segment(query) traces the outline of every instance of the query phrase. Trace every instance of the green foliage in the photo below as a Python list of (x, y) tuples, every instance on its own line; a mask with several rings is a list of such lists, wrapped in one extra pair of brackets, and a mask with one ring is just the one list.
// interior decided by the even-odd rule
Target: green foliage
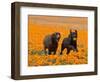
[(39, 50), (33, 50), (35, 49), (31, 50), (31, 54), (34, 55), (34, 54), (43, 55), (45, 54), (43, 50), (37, 51)]
[(68, 64), (72, 65), (73, 63), (74, 65), (74, 61), (72, 59)]
[(66, 60), (60, 60), (61, 65), (66, 65), (67, 64)]

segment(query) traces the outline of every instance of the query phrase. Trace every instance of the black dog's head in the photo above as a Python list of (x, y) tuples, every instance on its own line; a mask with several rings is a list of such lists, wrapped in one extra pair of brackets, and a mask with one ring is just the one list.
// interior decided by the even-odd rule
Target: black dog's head
[(77, 39), (77, 30), (74, 31), (70, 30), (70, 36), (73, 41), (76, 41)]
[(56, 32), (52, 34), (52, 41), (54, 42), (58, 42), (61, 36), (62, 35), (58, 32)]

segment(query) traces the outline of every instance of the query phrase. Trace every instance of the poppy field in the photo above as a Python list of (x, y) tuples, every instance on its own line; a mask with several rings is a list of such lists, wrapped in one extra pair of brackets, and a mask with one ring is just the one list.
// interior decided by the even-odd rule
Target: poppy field
[[(86, 17), (69, 17), (65, 16), (67, 17), (59, 16), (41, 16), (29, 15), (28, 18), (28, 66), (45, 66), (62, 65), (70, 65), (87, 64), (88, 62), (88, 33), (87, 24), (88, 22)], [(44, 53), (44, 48), (43, 41), (46, 35), (49, 35), (55, 32), (59, 32), (61, 35), (61, 37), (58, 43), (58, 47), (55, 55), (52, 53), (51, 55), (47, 54)], [(70, 28), (72, 30), (77, 30), (77, 44), (78, 52), (71, 50), (69, 54), (66, 54), (67, 50), (68, 49), (64, 49), (63, 54), (60, 54), (61, 50), (61, 46), (62, 42), (65, 37), (69, 37), (68, 36), (70, 32)]]

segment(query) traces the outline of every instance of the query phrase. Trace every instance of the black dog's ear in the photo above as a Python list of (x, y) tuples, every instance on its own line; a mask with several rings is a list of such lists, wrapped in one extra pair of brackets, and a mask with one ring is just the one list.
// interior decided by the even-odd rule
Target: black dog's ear
[(71, 28), (70, 30), (70, 34), (72, 32)]
[(74, 31), (77, 33), (77, 30)]
[(77, 36), (77, 30), (75, 30), (76, 34), (76, 38)]

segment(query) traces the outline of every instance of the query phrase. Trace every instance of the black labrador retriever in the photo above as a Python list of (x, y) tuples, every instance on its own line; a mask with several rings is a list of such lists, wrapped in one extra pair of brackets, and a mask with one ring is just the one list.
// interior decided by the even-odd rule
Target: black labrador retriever
[(45, 36), (44, 41), (43, 40), (45, 54), (47, 54), (46, 49), (48, 49), (48, 54), (50, 55), (53, 51), (53, 54), (57, 54), (56, 53), (58, 47), (58, 43), (61, 36), (62, 35), (58, 32), (56, 32), (50, 35)]
[(76, 29), (73, 33), (70, 29), (70, 33), (68, 37), (64, 38), (61, 46), (61, 53), (60, 53), (61, 55), (63, 51), (66, 47), (67, 51), (66, 54), (69, 54), (71, 50), (76, 51), (78, 52), (77, 45), (77, 31)]

